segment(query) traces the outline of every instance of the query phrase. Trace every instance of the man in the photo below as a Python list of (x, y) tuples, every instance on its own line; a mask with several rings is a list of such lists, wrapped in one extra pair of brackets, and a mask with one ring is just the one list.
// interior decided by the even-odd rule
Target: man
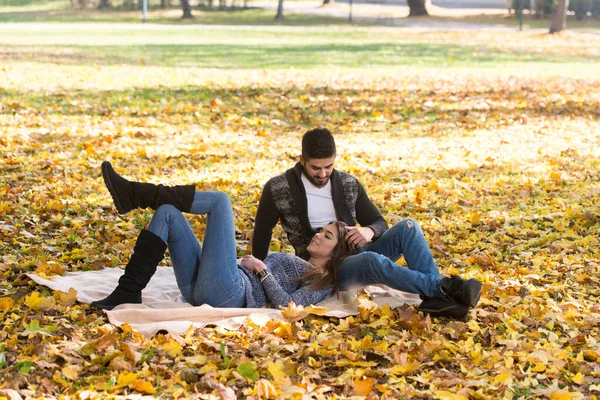
[[(257, 211), (252, 242), (253, 256), (263, 260), (268, 252), (274, 227), (280, 222), (298, 256), (307, 258), (306, 248), (314, 234), (332, 220), (340, 220), (352, 227), (345, 239), (358, 249), (359, 254), (349, 257), (343, 262), (338, 279), (340, 291), (375, 284), (384, 284), (398, 290), (419, 294), (424, 300), (418, 309), (431, 315), (458, 318), (466, 317), (469, 308), (476, 305), (480, 297), (481, 283), (474, 279), (464, 280), (458, 277), (441, 277), (417, 221), (407, 219), (399, 222), (390, 228), (357, 179), (351, 175), (335, 169), (336, 148), (334, 139), (329, 130), (321, 128), (306, 132), (302, 140), (302, 152), (299, 162), (292, 168), (268, 181), (264, 187)], [(409, 268), (398, 267), (394, 262), (403, 254)]]

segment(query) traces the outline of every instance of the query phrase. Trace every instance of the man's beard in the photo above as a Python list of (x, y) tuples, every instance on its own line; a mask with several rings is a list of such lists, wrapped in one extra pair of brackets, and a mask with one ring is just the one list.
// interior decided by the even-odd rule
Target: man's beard
[(322, 188), (322, 187), (326, 186), (329, 180), (329, 176), (327, 176), (325, 180), (322, 183), (315, 180), (315, 177), (311, 176), (305, 171), (304, 170), (305, 175), (311, 184), (318, 188)]

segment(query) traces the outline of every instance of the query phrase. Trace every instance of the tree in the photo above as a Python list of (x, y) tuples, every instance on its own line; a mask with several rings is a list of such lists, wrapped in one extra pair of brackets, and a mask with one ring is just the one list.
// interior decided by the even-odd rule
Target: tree
[(98, 7), (99, 10), (109, 8), (110, 6), (109, 0), (100, 0)]
[(183, 19), (193, 19), (194, 17), (192, 14), (189, 0), (181, 0), (181, 4), (183, 12), (182, 20)]
[(566, 19), (569, 2), (569, 0), (559, 0), (554, 11), (552, 22), (549, 33), (551, 34), (559, 32), (566, 29)]
[(277, 13), (275, 19), (275, 20), (280, 21), (284, 19), (283, 10), (283, 0), (279, 0), (278, 3)]
[(426, 0), (407, 0), (407, 1), (409, 8), (409, 17), (416, 16), (421, 16), (428, 15), (428, 13), (426, 7)]

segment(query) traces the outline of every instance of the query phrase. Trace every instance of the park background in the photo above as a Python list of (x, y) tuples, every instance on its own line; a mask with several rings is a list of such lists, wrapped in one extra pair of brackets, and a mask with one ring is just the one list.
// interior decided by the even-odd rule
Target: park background
[[(461, 9), (440, 3), (427, 4), (428, 16), (410, 17), (407, 5), (354, 2), (350, 23), (348, 3), (284, 2), (283, 20), (275, 20), (277, 2), (189, 4), (193, 18), (182, 19), (181, 3), (150, 2), (144, 24), (138, 2), (86, 3), (62, 1), (0, 0), (0, 386), (1, 398), (123, 398), (128, 395), (194, 398), (510, 398), (593, 399), (600, 393), (599, 297), (600, 175), (600, 34), (596, 2), (588, 1), (581, 20), (580, 3), (572, 1), (565, 31), (548, 35), (552, 17), (540, 2), (527, 2), (520, 31), (518, 11), (477, 3)], [(397, 309), (381, 308), (362, 295), (360, 315), (341, 319), (307, 315), (290, 308), (284, 320), (258, 325), (250, 321), (235, 332), (213, 327), (191, 329), (185, 336), (164, 332), (145, 338), (125, 325), (115, 328), (99, 310), (75, 301), (75, 292), (63, 293), (34, 284), (25, 273), (47, 276), (126, 265), (138, 232), (150, 218), (150, 212), (141, 210), (119, 217), (102, 182), (99, 164), (108, 158), (125, 177), (169, 184), (194, 182), (198, 189), (221, 189), (233, 197), (240, 255), (249, 252), (254, 216), (262, 185), (272, 176), (292, 166), (298, 158), (302, 133), (319, 125), (333, 131), (338, 144), (337, 168), (356, 175), (390, 224), (410, 216), (420, 222), (442, 273), (476, 277), (484, 283), (482, 300), (466, 321), (432, 320), (408, 306)], [(276, 229), (271, 250), (292, 251), (280, 227)], [(205, 218), (189, 217), (195, 232), (202, 238)]]

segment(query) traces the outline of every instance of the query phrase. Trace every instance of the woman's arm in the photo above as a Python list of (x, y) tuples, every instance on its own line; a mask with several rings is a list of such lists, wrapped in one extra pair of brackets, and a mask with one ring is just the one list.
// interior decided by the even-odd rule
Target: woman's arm
[(332, 288), (331, 286), (318, 290), (310, 290), (302, 288), (298, 289), (291, 293), (286, 292), (272, 275), (269, 275), (261, 281), (267, 297), (275, 307), (286, 307), (292, 301), (297, 305), (307, 306), (312, 304), (316, 304), (328, 298), (332, 292)]

